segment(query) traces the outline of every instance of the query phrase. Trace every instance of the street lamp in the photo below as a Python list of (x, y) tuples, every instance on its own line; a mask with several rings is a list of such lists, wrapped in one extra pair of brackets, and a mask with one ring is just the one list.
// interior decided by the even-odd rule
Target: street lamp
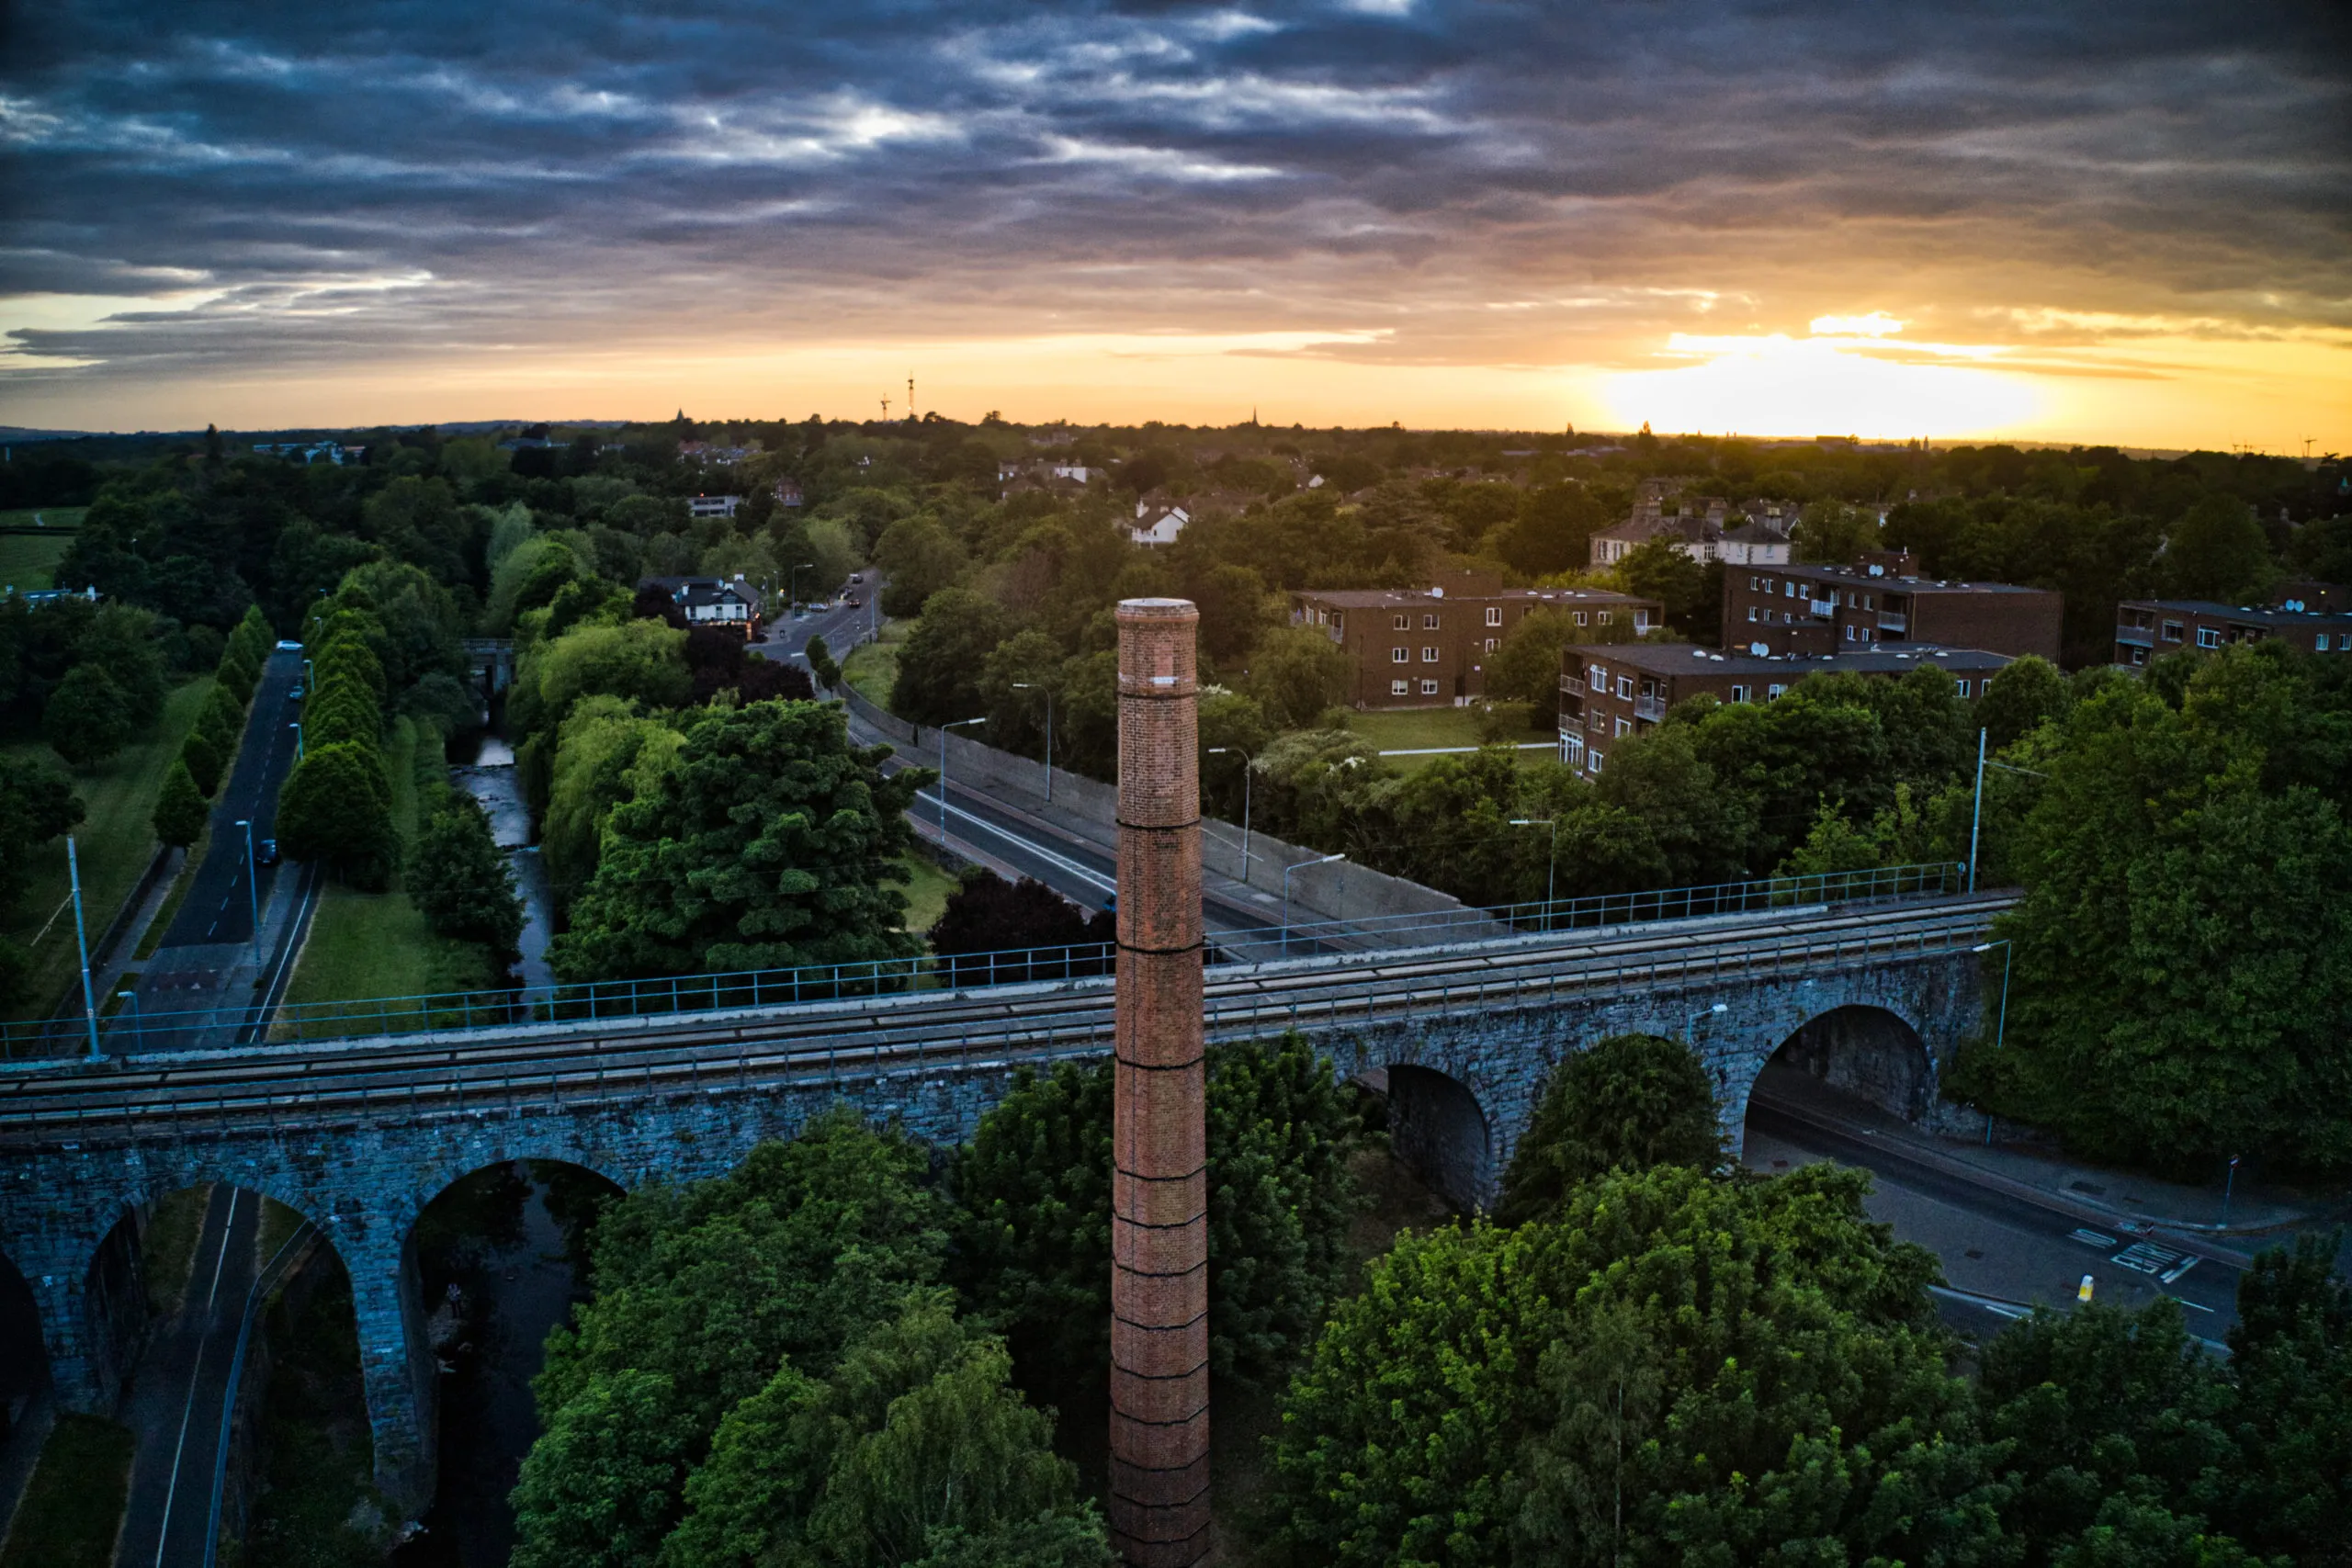
[(1209, 749), (1208, 755), (1237, 754), (1243, 757), (1245, 800), (1240, 880), (1246, 884), (1250, 859), (1251, 799), (1254, 767), (1254, 757), (1245, 750), (1236, 747), (1216, 747)]
[(1050, 688), (1029, 682), (1013, 682), (1012, 690), (1039, 690), (1044, 692), (1046, 705), (1045, 743), (1046, 800), (1049, 805), (1052, 799), (1053, 775), (1051, 758), (1053, 726), (1053, 696)]
[[(2005, 1035), (2007, 1001), (2013, 949), (2010, 939), (2003, 939), (1994, 942), (1977, 945), (1972, 948), (1972, 953), (1982, 955), (1998, 947), (2004, 950), (2004, 969), (2002, 991), (1996, 1027), (1996, 1053), (2000, 1050)], [(1985, 1143), (1989, 1148), (1992, 1137), (1994, 1120), (1993, 1114), (1988, 1109), (1986, 1112)]]
[(119, 991), (117, 998), (127, 1002), (131, 1011), (134, 1030), (134, 1050), (143, 1050), (143, 1024), (136, 989)]
[(297, 755), (296, 761), (299, 765), (304, 759), (304, 749), (302, 725), (299, 722), (289, 722), (288, 728), (294, 731)]
[(1686, 1034), (1695, 1035), (1697, 1025), (1703, 1019), (1726, 1013), (1729, 1010), (1727, 1004), (1718, 1003), (1691, 1015), (1686, 1023)]
[(84, 907), (78, 874), (78, 860), (74, 836), (70, 833), (66, 836), (70, 892), (75, 916), (75, 931), (91, 1060), (102, 1058), (90, 974)]
[(252, 923), (252, 942), (256, 959), (260, 958), (256, 871), (250, 819), (237, 819), (234, 825), (243, 829), (247, 859), (247, 876), (249, 895), (249, 907)]
[(1286, 956), (1290, 946), (1290, 931), (1289, 911), (1291, 897), (1291, 875), (1295, 870), (1316, 865), (1344, 861), (1348, 857), (1343, 853), (1337, 853), (1304, 861), (1286, 866), (1284, 870), (1282, 911), (1283, 949)]
[(788, 574), (788, 592), (790, 599), (790, 607), (797, 610), (798, 604), (797, 590), (797, 572), (801, 570), (815, 570), (815, 563), (806, 562), (794, 564)]
[(1510, 819), (1510, 825), (1516, 827), (1545, 826), (1550, 832), (1549, 863), (1547, 876), (1544, 919), (1544, 930), (1550, 931), (1555, 898), (1556, 872), (1556, 818), (1540, 819)]
[(956, 721), (941, 726), (939, 733), (939, 747), (940, 765), (937, 784), (939, 807), (939, 827), (944, 848), (947, 834), (947, 731), (955, 728), (982, 724), (988, 721), (983, 716)]

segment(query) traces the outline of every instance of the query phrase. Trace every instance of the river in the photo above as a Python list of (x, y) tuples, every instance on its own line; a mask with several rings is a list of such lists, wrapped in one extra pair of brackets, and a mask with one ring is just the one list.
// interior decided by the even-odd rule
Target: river
[(517, 968), (525, 987), (544, 987), (555, 983), (544, 955), (551, 931), (551, 899), (544, 861), (538, 847), (530, 842), (530, 820), (512, 749), (503, 738), (486, 737), (473, 763), (451, 768), (452, 782), (476, 797), (489, 816), (496, 842), (507, 852), (525, 907), (526, 923), (518, 942), (521, 954)]
[(416, 1247), (420, 1285), (443, 1375), (440, 1385), (438, 1489), (421, 1532), (392, 1555), (396, 1568), (505, 1568), (514, 1544), (514, 1519), (508, 1498), (539, 1425), (529, 1382), (541, 1368), (546, 1337), (585, 1293), (581, 1244), (588, 1223), (610, 1185), (573, 1167), (540, 1162), (517, 1162), (476, 1172), (435, 1201), (417, 1223)]

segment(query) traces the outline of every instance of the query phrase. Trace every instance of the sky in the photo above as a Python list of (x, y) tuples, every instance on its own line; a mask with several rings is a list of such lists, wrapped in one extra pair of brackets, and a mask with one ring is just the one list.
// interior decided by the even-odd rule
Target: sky
[(916, 407), (964, 419), (1288, 423), (2010, 439), (2352, 451), (2352, 7), (2335, 0), (1857, 3), (1637, 0), (1351, 0), (1255, 5), (531, 0), (75, 4), (0, 8), (0, 424), (80, 429), (269, 428), (490, 419), (860, 416)]

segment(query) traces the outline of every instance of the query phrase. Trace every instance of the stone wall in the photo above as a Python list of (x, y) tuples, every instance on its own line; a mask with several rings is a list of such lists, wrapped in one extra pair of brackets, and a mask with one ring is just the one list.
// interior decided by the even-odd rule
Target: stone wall
[[(0, 1246), (34, 1292), (56, 1387), (68, 1408), (111, 1407), (138, 1332), (136, 1227), (115, 1224), (165, 1194), (204, 1180), (226, 1180), (284, 1202), (322, 1226), (352, 1276), (379, 1484), (399, 1504), (420, 1507), (432, 1489), (435, 1380), (416, 1292), (410, 1233), (422, 1209), (458, 1178), (518, 1158), (580, 1165), (628, 1190), (653, 1178), (680, 1182), (724, 1173), (763, 1139), (790, 1137), (814, 1115), (837, 1103), (942, 1145), (962, 1142), (1020, 1065), (1010, 1059), (952, 1058), (913, 1070), (736, 1089), (722, 1077), (696, 1092), (649, 1096), (634, 1102), (546, 1103), (522, 1089), (504, 1106), (411, 1119), (396, 1111), (359, 1125), (187, 1127), (170, 1139), (90, 1141), (8, 1155), (0, 1169)], [(1887, 1081), (1887, 1052), (1920, 1041), (1912, 1103), (1930, 1105), (1951, 1053), (1985, 1026), (1976, 960), (1962, 951), (1898, 957), (1812, 976), (1725, 981), (1506, 1006), (1475, 1000), (1368, 1027), (1299, 1026), (1343, 1078), (1386, 1069), (1400, 1122), (1397, 1149), (1457, 1201), (1488, 1202), (1552, 1069), (1564, 1054), (1614, 1033), (1638, 1032), (1691, 1039), (1717, 1081), (1727, 1131), (1737, 1146), (1754, 1079), (1776, 1049), (1802, 1035), (1804, 1052), (1827, 1050), (1829, 1080)], [(1868, 1034), (1875, 1066), (1839, 1067), (1837, 1050)], [(1835, 1027), (1807, 1031), (1814, 1021), (1848, 1008)], [(111, 1234), (127, 1257), (101, 1256)]]

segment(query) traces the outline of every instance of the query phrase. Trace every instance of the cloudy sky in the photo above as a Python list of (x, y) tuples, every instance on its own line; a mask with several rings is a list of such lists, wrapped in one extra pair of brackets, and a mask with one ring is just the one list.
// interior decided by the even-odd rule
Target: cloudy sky
[(1327, 0), (1320, 4), (604, 4), (597, 0), (74, 3), (0, 8), (0, 423), (122, 429), (492, 418), (879, 412), (883, 396), (957, 415), (1361, 423), (1960, 435), (2352, 449), (2352, 6), (2233, 0), (1888, 4), (1644, 0)]

